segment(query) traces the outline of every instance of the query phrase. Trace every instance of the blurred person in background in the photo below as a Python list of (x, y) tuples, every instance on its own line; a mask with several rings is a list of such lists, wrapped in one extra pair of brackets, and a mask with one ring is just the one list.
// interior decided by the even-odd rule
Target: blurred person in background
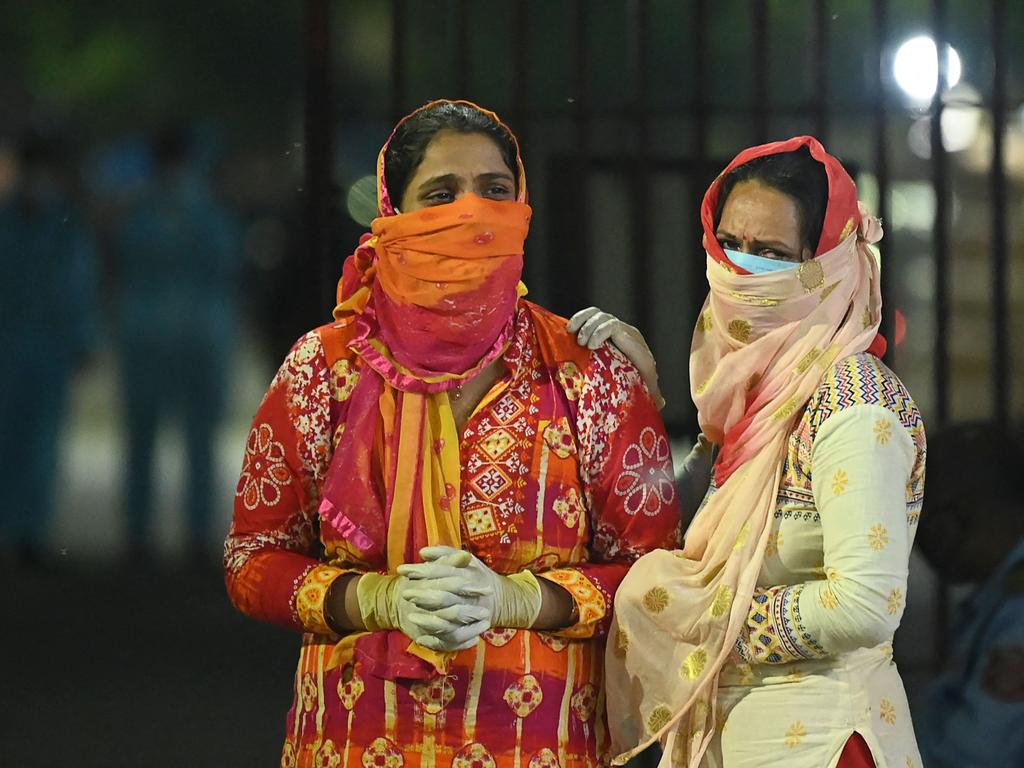
[(637, 370), (613, 348), (581, 349), (559, 318), (523, 298), (523, 250), (530, 219), (524, 170), (513, 133), (492, 113), (465, 102), (431, 102), (400, 122), (378, 157), (378, 218), (342, 270), (335, 321), (301, 337), (283, 363), (253, 421), (225, 551), (226, 584), (233, 603), (245, 614), (304, 632), (281, 766), (518, 766), (582, 768), (599, 764), (608, 746), (600, 688), (603, 647), (615, 589), (633, 560), (653, 548), (676, 546), (680, 524), (665, 428)]
[(923, 719), (918, 725), (925, 768), (1001, 768), (1024, 765), (1024, 500), (1017, 485), (1024, 474), (1024, 432), (1019, 425), (990, 423), (957, 425), (943, 430), (929, 441), (930, 477), (925, 516), (918, 539), (920, 550), (934, 569), (951, 584), (977, 585), (949, 629), (950, 651), (944, 672), (930, 688)]
[(188, 476), (187, 491), (183, 494), (188, 552), (201, 561), (208, 560), (214, 464), (213, 443), (222, 417), (237, 328), (237, 286), (241, 257), (234, 222), (211, 188), (202, 171), (191, 160), (189, 139), (183, 129), (174, 125), (161, 131), (153, 143), (154, 179), (125, 213), (114, 236), (119, 279), (117, 343), (122, 377), (128, 441), (128, 457), (125, 495), (130, 557), (143, 562), (153, 555), (154, 457), (158, 429), (165, 418), (177, 420), (183, 428)]
[[(882, 238), (881, 226), (858, 201), (856, 186), (840, 162), (811, 137), (805, 136), (743, 150), (707, 189), (701, 210), (710, 292), (693, 332), (690, 361), (691, 389), (703, 435), (684, 467), (694, 472), (709, 468), (708, 453), (716, 453), (708, 494), (687, 532), (683, 551), (650, 553), (639, 559), (620, 585), (605, 663), (612, 741), (623, 760), (659, 740), (665, 749), (661, 765), (693, 768), (753, 768), (784, 763), (792, 768), (919, 766), (920, 759), (904, 687), (892, 659), (892, 640), (904, 610), (909, 558), (924, 492), (925, 430), (918, 408), (898, 377), (882, 363), (880, 277), (871, 244)], [(657, 389), (655, 362), (635, 329), (592, 307), (576, 315), (569, 327), (589, 346), (613, 339)]]
[(32, 131), (16, 146), (0, 146), (0, 164), (4, 169), (0, 192), (0, 346), (4, 372), (0, 379), (0, 463), (5, 475), (0, 487), (0, 547), (13, 551), (19, 561), (28, 565), (40, 561), (61, 483), (58, 464), (59, 440), (64, 423), (70, 379), (96, 345), (98, 329), (96, 253), (91, 233), (72, 200), (69, 161), (57, 137)]

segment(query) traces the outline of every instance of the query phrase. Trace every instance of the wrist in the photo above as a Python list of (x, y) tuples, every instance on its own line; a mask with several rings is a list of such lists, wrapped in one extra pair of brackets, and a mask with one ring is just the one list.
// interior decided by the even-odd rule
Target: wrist
[(356, 587), (356, 594), (359, 613), (365, 628), (371, 632), (398, 628), (397, 591), (401, 576), (387, 574), (367, 573), (359, 577)]
[(500, 599), (496, 600), (493, 626), (509, 628), (531, 628), (535, 623), (541, 611), (543, 603), (543, 594), (539, 583), (531, 571), (525, 570), (509, 576), (498, 575), (500, 586), (498, 592)]

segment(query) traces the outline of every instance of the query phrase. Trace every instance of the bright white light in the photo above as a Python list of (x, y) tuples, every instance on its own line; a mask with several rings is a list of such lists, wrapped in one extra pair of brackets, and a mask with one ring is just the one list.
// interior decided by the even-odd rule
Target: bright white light
[[(927, 36), (918, 36), (905, 41), (897, 51), (894, 62), (894, 76), (899, 86), (911, 97), (918, 100), (929, 100), (934, 96), (938, 82), (938, 59), (936, 46), (934, 40)], [(946, 48), (948, 88), (956, 85), (961, 76), (961, 60), (955, 49), (947, 44)]]

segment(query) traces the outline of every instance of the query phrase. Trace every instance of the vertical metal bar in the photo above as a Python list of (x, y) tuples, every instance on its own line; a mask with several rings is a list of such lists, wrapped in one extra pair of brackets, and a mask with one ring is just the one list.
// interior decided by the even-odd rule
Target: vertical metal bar
[(304, 162), (305, 216), (309, 253), (314, 263), (318, 265), (321, 301), (325, 316), (329, 316), (335, 304), (335, 285), (338, 274), (332, 240), (331, 192), (333, 165), (332, 118), (333, 93), (331, 75), (330, 0), (305, 0), (305, 145)]
[[(575, 171), (579, 194), (574, 196), (578, 224), (576, 228), (578, 238), (573, 260), (574, 290), (566, 290), (565, 295), (581, 306), (587, 296), (593, 295), (590, 250), (591, 237), (588, 193), (591, 187), (590, 168), (590, 114), (589, 91), (590, 57), (588, 34), (588, 0), (574, 0), (572, 6), (573, 42), (572, 47), (575, 65), (572, 72), (573, 102), (571, 111), (575, 146)], [(563, 273), (570, 280), (569, 273)]]
[(525, 146), (528, 142), (528, 114), (529, 48), (530, 44), (529, 25), (529, 0), (520, 0), (512, 5), (513, 16), (512, 23), (512, 117), (520, 144)]
[(649, 224), (650, 176), (648, 157), (649, 129), (648, 77), (649, 73), (650, 25), (650, 4), (648, 0), (630, 0), (630, 24), (633, 40), (633, 84), (634, 100), (633, 105), (635, 141), (633, 170), (631, 181), (631, 234), (635, 247), (632, 258), (633, 276), (633, 306), (639, 326), (649, 332), (653, 322), (653, 302), (650, 283), (652, 279)]
[(821, 142), (827, 144), (829, 91), (828, 69), (829, 49), (829, 11), (828, 0), (814, 0), (814, 29), (812, 45), (814, 88), (813, 109), (815, 135)]
[(993, 90), (992, 105), (993, 127), (993, 143), (991, 175), (992, 230), (991, 249), (991, 269), (993, 332), (993, 391), (994, 417), (998, 423), (1005, 423), (1009, 417), (1009, 400), (1010, 352), (1008, 342), (1007, 267), (1006, 255), (1009, 248), (1007, 226), (1007, 195), (1005, 171), (1004, 140), (1006, 125), (1007, 58), (1006, 53), (1006, 0), (992, 0)]
[[(941, 429), (947, 423), (949, 414), (949, 356), (948, 339), (949, 317), (949, 290), (948, 271), (949, 265), (947, 160), (942, 135), (943, 98), (948, 82), (948, 59), (945, 54), (946, 42), (946, 0), (932, 0), (933, 33), (937, 52), (938, 78), (931, 110), (931, 141), (933, 185), (935, 197), (935, 216), (933, 230), (935, 281), (935, 327), (936, 333), (933, 376), (935, 383), (935, 419)], [(935, 643), (935, 665), (941, 669), (948, 654), (947, 636), (949, 627), (950, 593), (948, 581), (940, 575), (938, 580)]]
[(941, 124), (944, 107), (943, 99), (948, 83), (948, 58), (945, 54), (946, 44), (946, 0), (932, 0), (933, 27), (938, 59), (938, 81), (931, 108), (931, 146), (932, 178), (935, 197), (935, 216), (933, 228), (933, 240), (935, 275), (935, 311), (936, 337), (934, 357), (935, 411), (940, 427), (948, 420), (949, 407), (949, 351), (948, 344), (949, 322), (949, 295), (948, 176), (947, 159), (942, 136)]
[[(886, 86), (883, 75), (888, 35), (888, 0), (873, 0), (874, 44), (872, 51), (874, 79), (874, 163), (878, 189), (878, 207), (877, 214), (885, 226), (890, 226), (890, 178), (887, 148), (887, 131), (888, 123)], [(885, 360), (891, 363), (895, 347), (894, 329), (895, 325), (895, 310), (892, 286), (892, 233), (890, 229), (889, 236), (878, 243), (881, 257), (881, 276), (882, 318), (880, 331), (889, 342)]]
[(753, 118), (756, 142), (763, 143), (768, 140), (769, 130), (769, 57), (770, 53), (768, 13), (767, 0), (751, 0), (753, 5), (752, 14), (753, 47), (752, 68), (754, 83), (754, 113)]
[[(692, 112), (694, 116), (694, 171), (692, 183), (692, 198), (694, 203), (691, 209), (691, 220), (695, 225), (694, 248), (701, 241), (700, 206), (702, 202), (705, 183), (709, 181), (713, 171), (709, 170), (708, 125), (709, 106), (708, 101), (710, 69), (707, 65), (708, 49), (708, 21), (707, 0), (694, 0), (692, 22), (694, 26), (693, 48), (694, 52), (694, 102)], [(697, 248), (689, 277), (691, 282), (691, 299), (695, 312), (699, 310), (708, 292), (708, 288), (705, 278), (705, 264), (701, 249)]]
[(470, 11), (468, 0), (455, 0), (454, 7), (454, 76), (455, 98), (464, 99), (469, 97), (471, 51), (469, 45), (469, 15)]
[(406, 28), (406, 12), (407, 8), (405, 0), (391, 0), (391, 56), (390, 87), (390, 108), (393, 123), (399, 120), (406, 114), (407, 106), (406, 49), (407, 45)]

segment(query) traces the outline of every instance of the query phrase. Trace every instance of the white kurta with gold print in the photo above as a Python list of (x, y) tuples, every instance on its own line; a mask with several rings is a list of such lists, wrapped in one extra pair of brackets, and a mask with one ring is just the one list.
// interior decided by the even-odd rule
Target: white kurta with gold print
[(835, 765), (849, 736), (858, 731), (869, 745), (878, 768), (921, 768), (904, 688), (892, 658), (892, 639), (904, 609), (909, 555), (923, 496), (926, 439), (920, 413), (899, 379), (874, 357), (863, 353), (840, 361), (827, 373), (790, 438), (778, 502), (758, 586), (733, 662), (724, 668), (720, 682), (718, 729), (704, 762), (708, 767), (749, 768), (783, 764), (789, 768), (828, 768)]

